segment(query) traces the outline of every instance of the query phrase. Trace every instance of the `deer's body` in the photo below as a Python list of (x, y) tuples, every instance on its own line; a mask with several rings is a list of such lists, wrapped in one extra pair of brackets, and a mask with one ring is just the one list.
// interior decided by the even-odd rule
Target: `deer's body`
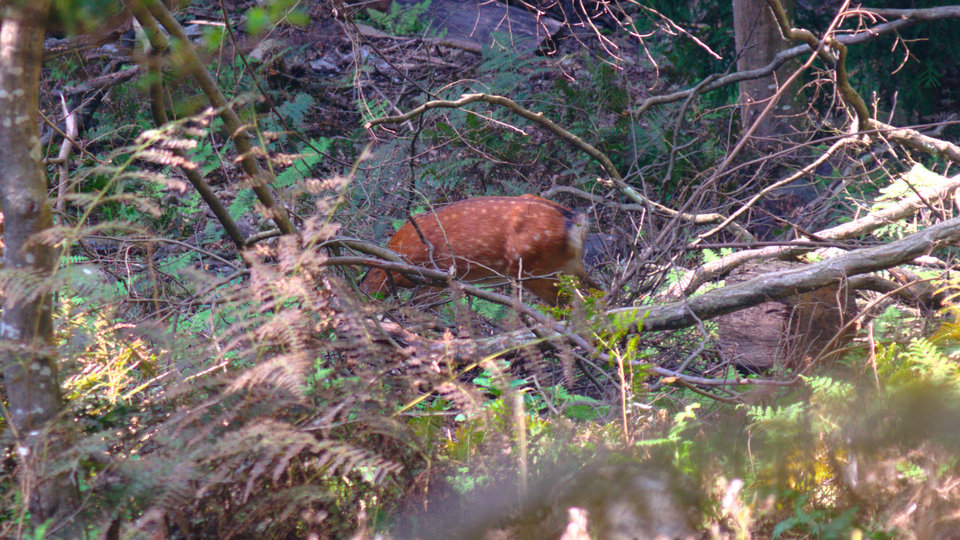
[[(548, 304), (555, 305), (559, 303), (556, 273), (566, 273), (590, 282), (580, 256), (587, 231), (587, 220), (584, 215), (553, 202), (530, 194), (518, 197), (479, 197), (453, 203), (432, 212), (413, 217), (426, 243), (409, 221), (399, 229), (387, 245), (412, 265), (448, 270), (453, 265), (456, 277), (465, 281), (502, 282), (518, 278), (524, 287)], [(361, 280), (360, 287), (367, 294), (387, 291), (390, 279), (383, 269), (373, 269)], [(400, 287), (414, 287), (414, 283), (400, 273), (391, 272), (393, 284)]]

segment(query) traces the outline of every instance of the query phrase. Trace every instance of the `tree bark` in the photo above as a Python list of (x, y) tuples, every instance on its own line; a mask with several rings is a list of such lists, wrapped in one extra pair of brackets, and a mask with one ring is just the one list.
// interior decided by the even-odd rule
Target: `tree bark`
[[(743, 72), (762, 68), (772, 62), (778, 53), (788, 48), (790, 43), (783, 39), (778, 25), (765, 0), (733, 0), (735, 41), (738, 57), (738, 71)], [(803, 111), (801, 98), (794, 87), (781, 94), (773, 109), (761, 119), (753, 136), (760, 140), (759, 146), (764, 147), (776, 146), (776, 139), (788, 138), (799, 130), (795, 128)], [(744, 131), (757, 120), (771, 99), (796, 66), (794, 62), (787, 62), (768, 76), (740, 81), (740, 105), (742, 125)], [(788, 13), (792, 12), (793, 0), (783, 0), (783, 4)], [(794, 82), (793, 87), (799, 86)]]
[(44, 279), (52, 273), (55, 263), (53, 245), (36, 241), (36, 236), (52, 226), (51, 206), (47, 194), (47, 180), (41, 164), (41, 150), (38, 137), (39, 79), (42, 61), (44, 26), (51, 0), (33, 0), (29, 4), (22, 2), (7, 3), (0, 31), (0, 205), (4, 215), (3, 292), (3, 312), (0, 318), (0, 368), (9, 409), (3, 412), (16, 439), (20, 496), (27, 502), (35, 527), (53, 520), (46, 533), (50, 537), (82, 537), (82, 528), (71, 517), (79, 501), (77, 489), (66, 472), (53, 472), (51, 465), (70, 444), (69, 426), (57, 424), (64, 407), (57, 377), (57, 369), (52, 342), (51, 294), (45, 287)]

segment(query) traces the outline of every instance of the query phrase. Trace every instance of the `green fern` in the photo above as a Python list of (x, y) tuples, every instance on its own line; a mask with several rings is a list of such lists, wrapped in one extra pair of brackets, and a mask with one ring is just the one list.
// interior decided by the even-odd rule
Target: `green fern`
[(432, 0), (425, 0), (415, 4), (407, 4), (391, 3), (389, 10), (386, 14), (369, 8), (366, 13), (374, 25), (389, 34), (397, 36), (427, 35), (433, 37), (441, 37), (446, 34), (446, 30), (437, 31), (431, 30), (432, 21), (423, 16), (428, 12)]
[(955, 393), (960, 394), (960, 366), (941, 350), (937, 344), (924, 337), (914, 338), (906, 347), (894, 343), (879, 347), (876, 358), (878, 374), (883, 377), (891, 391), (923, 382), (950, 388)]
[(291, 127), (300, 130), (304, 130), (308, 128), (306, 120), (308, 115), (316, 103), (316, 99), (310, 95), (299, 91), (291, 100), (286, 101), (277, 108), (277, 112), (289, 123)]
[(256, 196), (252, 189), (246, 188), (239, 191), (234, 199), (228, 207), (228, 213), (232, 219), (239, 220), (240, 218), (253, 210), (256, 200)]
[(279, 189), (290, 187), (309, 177), (311, 172), (315, 166), (322, 162), (323, 154), (327, 152), (332, 141), (326, 137), (319, 139), (311, 139), (309, 143), (300, 153), (300, 157), (292, 162), (289, 166), (277, 175), (273, 185)]

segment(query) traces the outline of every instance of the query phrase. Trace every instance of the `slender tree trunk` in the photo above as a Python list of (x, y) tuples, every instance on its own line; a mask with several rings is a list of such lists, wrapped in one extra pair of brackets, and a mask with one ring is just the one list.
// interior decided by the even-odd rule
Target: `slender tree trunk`
[[(738, 57), (738, 70), (743, 71), (757, 69), (769, 64), (780, 51), (789, 47), (790, 43), (783, 39), (776, 21), (765, 0), (733, 0), (735, 38)], [(759, 146), (776, 146), (775, 140), (790, 139), (798, 130), (802, 120), (803, 100), (798, 91), (799, 85), (794, 83), (791, 88), (782, 94), (775, 106), (760, 122), (754, 135), (760, 142)], [(797, 65), (789, 61), (769, 76), (740, 82), (740, 105), (742, 125), (745, 130), (755, 122), (767, 105), (771, 97), (777, 92)], [(783, 0), (784, 7), (792, 14), (793, 0)]]
[(43, 283), (54, 267), (54, 253), (51, 244), (38, 242), (36, 236), (52, 226), (51, 209), (47, 194), (47, 180), (42, 166), (38, 130), (39, 85), (45, 24), (51, 0), (19, 1), (5, 3), (0, 36), (0, 204), (4, 217), (4, 232), (2, 312), (0, 319), (0, 365), (8, 407), (4, 412), (16, 442), (20, 491), (29, 508), (35, 526), (53, 520), (47, 531), (47, 537), (83, 537), (77, 521), (69, 519), (77, 507), (78, 497), (76, 487), (66, 472), (53, 472), (51, 465), (70, 444), (69, 423), (59, 422), (64, 406), (58, 382), (55, 352), (52, 346), (51, 296)]

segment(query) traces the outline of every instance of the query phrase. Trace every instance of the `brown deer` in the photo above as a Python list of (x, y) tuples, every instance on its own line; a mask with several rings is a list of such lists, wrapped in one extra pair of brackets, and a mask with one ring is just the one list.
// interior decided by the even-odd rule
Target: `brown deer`
[[(557, 273), (565, 273), (578, 277), (591, 287), (599, 288), (587, 275), (581, 257), (588, 222), (584, 214), (531, 194), (517, 197), (478, 197), (449, 204), (434, 211), (415, 216), (416, 228), (408, 221), (392, 237), (387, 247), (395, 251), (409, 264), (446, 270), (454, 266), (454, 275), (460, 280), (499, 284), (518, 278), (522, 286), (549, 305), (560, 304)], [(367, 294), (387, 291), (389, 280), (399, 287), (410, 288), (417, 284), (400, 274), (372, 268), (360, 282), (360, 289)]]

